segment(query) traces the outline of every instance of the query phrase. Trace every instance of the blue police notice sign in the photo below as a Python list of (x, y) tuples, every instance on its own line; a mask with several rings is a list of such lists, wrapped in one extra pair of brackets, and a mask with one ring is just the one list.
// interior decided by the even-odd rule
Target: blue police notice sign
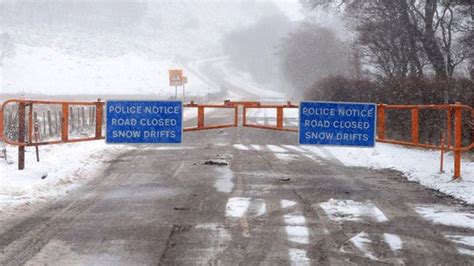
[(354, 103), (322, 102), (301, 102), (299, 113), (300, 122), (299, 129), (299, 144), (306, 144), (329, 145), (374, 147), (375, 143), (376, 113), (376, 104)]
[(106, 106), (107, 129), (106, 132), (106, 142), (110, 144), (115, 143), (181, 143), (182, 139), (182, 122), (183, 110), (181, 101), (122, 101), (107, 101)]

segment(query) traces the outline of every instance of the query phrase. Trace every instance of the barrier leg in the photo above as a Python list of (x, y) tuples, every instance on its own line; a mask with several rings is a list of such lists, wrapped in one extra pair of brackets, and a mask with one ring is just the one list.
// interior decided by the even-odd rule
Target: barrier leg
[(378, 105), (377, 110), (377, 135), (379, 140), (384, 140), (385, 138), (385, 110), (383, 105)]
[(61, 140), (65, 142), (68, 140), (68, 136), (69, 120), (69, 104), (63, 102), (62, 107), (61, 128)]
[[(26, 104), (20, 101), (19, 106), (19, 115), (18, 136), (18, 141), (19, 143), (24, 144), (25, 140), (25, 122)], [(21, 144), (18, 148), (18, 168), (19, 170), (23, 170), (25, 166), (25, 146)]]
[(419, 142), (419, 112), (418, 108), (414, 108), (411, 112), (412, 118), (412, 141), (414, 144), (418, 144)]
[(441, 143), (441, 150), (440, 167), (440, 173), (444, 173), (444, 155), (445, 143), (445, 139), (444, 134), (442, 134)]
[(283, 107), (277, 107), (277, 128), (279, 129), (283, 128)]
[(100, 139), (102, 136), (102, 131), (103, 113), (103, 103), (101, 102), (97, 102), (96, 105), (96, 122), (95, 137), (96, 139)]
[(247, 120), (246, 113), (247, 109), (245, 105), (243, 107), (242, 121), (242, 125), (244, 126), (248, 125), (247, 124), (246, 118)]
[(239, 107), (237, 104), (234, 108), (234, 127), (238, 127), (239, 119)]
[[(454, 147), (455, 145), (454, 154), (454, 174), (453, 179), (461, 179), (461, 150), (460, 150), (462, 143), (461, 145), (462, 123), (462, 111), (461, 107), (455, 107), (455, 140)], [(460, 105), (460, 103), (456, 103), (456, 105)]]
[(200, 106), (198, 108), (198, 128), (200, 128), (204, 127), (204, 107)]
[(31, 104), (28, 104), (29, 108), (28, 113), (28, 140), (31, 144), (33, 141), (33, 107), (33, 103), (29, 103)]

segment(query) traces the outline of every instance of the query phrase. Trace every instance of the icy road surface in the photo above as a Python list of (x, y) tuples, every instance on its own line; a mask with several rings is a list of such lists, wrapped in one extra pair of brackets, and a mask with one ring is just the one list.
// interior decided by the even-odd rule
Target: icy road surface
[[(73, 264), (96, 265), (163, 264), (167, 265), (220, 264), (228, 265), (283, 264), (302, 265), (360, 263), (450, 264), (465, 265), (474, 262), (474, 208), (409, 181), (397, 171), (347, 167), (339, 162), (296, 146), (295, 133), (279, 132), (243, 128), (186, 133), (182, 148), (151, 146), (133, 148), (116, 158), (91, 182), (57, 201), (2, 227), (0, 231), (0, 265), (30, 264), (67, 265)], [(204, 165), (207, 160), (225, 161), (228, 165)]]
[[(297, 146), (295, 133), (239, 128), (186, 133), (182, 146), (131, 146), (107, 162), (88, 183), (53, 202), (45, 204), (12, 220), (0, 221), (0, 265), (194, 265), (198, 264), (227, 265), (291, 265), (404, 264), (415, 265), (438, 264), (465, 265), (474, 263), (474, 207), (409, 181), (399, 172), (392, 170), (378, 170), (352, 166), (336, 158), (332, 149)], [(258, 87), (247, 91), (235, 89), (241, 81), (236, 78), (213, 81), (229, 88), (229, 94), (252, 97), (250, 91), (260, 95)], [(255, 122), (273, 123), (274, 114), (262, 113)], [(215, 112), (205, 121), (210, 123), (221, 122), (226, 118)], [(209, 70), (208, 76), (222, 76), (218, 68)], [(204, 163), (211, 160), (222, 165), (210, 165)], [(294, 121), (285, 121), (291, 126)], [(186, 123), (197, 123), (192, 119)]]

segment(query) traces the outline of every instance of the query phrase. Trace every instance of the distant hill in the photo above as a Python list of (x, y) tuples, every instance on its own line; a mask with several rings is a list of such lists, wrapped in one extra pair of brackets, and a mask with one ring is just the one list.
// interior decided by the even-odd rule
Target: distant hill
[[(222, 54), (220, 42), (223, 35), (231, 30), (251, 24), (260, 18), (277, 11), (277, 7), (271, 2), (247, 0), (193, 1), (188, 0), (168, 1), (95, 1), (73, 0), (38, 0), (32, 1), (4, 0), (0, 3), (2, 18), (0, 25), (1, 62), (0, 69), (0, 93), (45, 94), (103, 94), (110, 93), (121, 94), (125, 93), (169, 95), (170, 91), (167, 82), (167, 69), (173, 67), (182, 67), (190, 60), (215, 56)], [(205, 86), (196, 79), (190, 78), (190, 86)]]

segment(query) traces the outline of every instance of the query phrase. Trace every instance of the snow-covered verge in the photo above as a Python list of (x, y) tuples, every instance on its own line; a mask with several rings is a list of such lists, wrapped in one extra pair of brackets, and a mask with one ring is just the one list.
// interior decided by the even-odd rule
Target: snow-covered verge
[(322, 147), (312, 146), (302, 146), (306, 149), (316, 153), (325, 158), (338, 160), (346, 166), (366, 167), (376, 169), (392, 169), (400, 171), (405, 175), (408, 180), (417, 182), (422, 185), (449, 195), (462, 200), (470, 204), (474, 204), (474, 162), (463, 158), (461, 167), (462, 177), (462, 181), (452, 181), (452, 177), (454, 172), (454, 158), (452, 153), (445, 154), (444, 163), (444, 167), (445, 173), (439, 173), (440, 161), (440, 152), (431, 150), (412, 148), (408, 148), (401, 146), (382, 143), (377, 143), (375, 148)]
[(17, 161), (18, 155), (16, 147), (10, 146), (6, 146), (8, 160), (0, 159), (0, 208), (0, 216), (3, 213), (8, 213), (11, 209), (20, 205), (31, 204), (32, 202), (50, 200), (67, 194), (70, 190), (75, 188), (93, 178), (104, 165), (119, 153), (128, 150), (127, 146), (117, 145), (106, 145), (104, 141), (100, 141), (43, 146), (39, 146), (40, 162), (36, 162), (35, 147), (27, 147), (25, 156), (26, 164), (25, 170), (19, 171)]
[[(85, 183), (98, 174), (101, 168), (105, 167), (108, 162), (120, 154), (134, 148), (134, 146), (126, 145), (108, 145), (102, 140), (88, 142), (63, 144), (57, 145), (39, 146), (40, 162), (36, 161), (35, 147), (27, 147), (25, 154), (26, 168), (20, 172), (18, 169), (18, 148), (13, 146), (4, 146), (0, 142), (0, 151), (5, 147), (7, 154), (7, 160), (0, 158), (0, 218), (3, 213), (8, 213), (11, 209), (20, 205), (27, 205), (35, 201), (44, 200), (49, 200), (63, 196), (73, 189)], [(192, 108), (186, 108), (183, 114), (183, 120), (187, 121), (197, 117), (197, 112)], [(164, 148), (159, 146), (157, 149)]]

